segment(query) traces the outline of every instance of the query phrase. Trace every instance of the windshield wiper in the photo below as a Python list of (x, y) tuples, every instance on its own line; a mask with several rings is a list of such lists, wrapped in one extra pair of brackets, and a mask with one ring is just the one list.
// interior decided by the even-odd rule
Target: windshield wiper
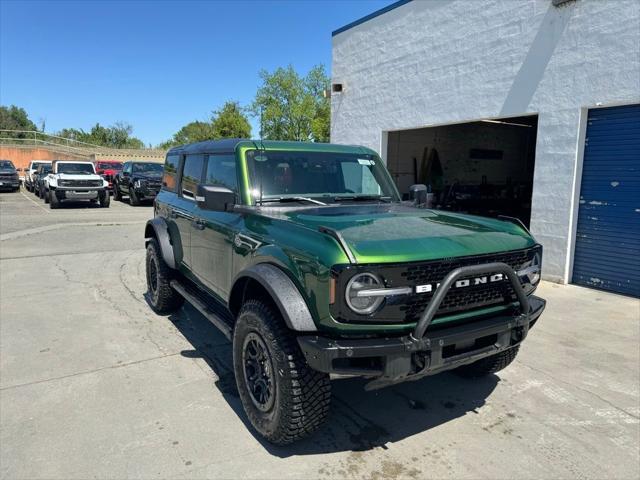
[(335, 196), (333, 200), (337, 202), (344, 201), (379, 201), (387, 203), (391, 201), (391, 196), (369, 195), (345, 195), (343, 196)]
[(319, 205), (328, 205), (321, 201), (312, 198), (306, 197), (297, 196), (295, 197), (290, 197), (268, 198), (263, 198), (260, 204), (268, 202), (278, 202), (282, 203), (293, 202), (307, 202)]

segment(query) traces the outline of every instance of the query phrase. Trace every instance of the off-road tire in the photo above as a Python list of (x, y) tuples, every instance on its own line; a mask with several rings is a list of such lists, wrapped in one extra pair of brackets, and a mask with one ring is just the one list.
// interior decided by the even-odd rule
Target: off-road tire
[(482, 359), (470, 364), (459, 367), (453, 371), (464, 378), (479, 378), (487, 375), (496, 373), (502, 370), (512, 363), (516, 357), (519, 350), (519, 345), (494, 355)]
[(34, 194), (36, 197), (40, 197), (40, 190), (38, 188), (34, 188)]
[(129, 188), (129, 202), (131, 206), (138, 206), (140, 205), (140, 201), (136, 195), (135, 191), (132, 185)]
[[(175, 273), (165, 262), (163, 258), (158, 243), (154, 237), (148, 242), (146, 254), (146, 275), (148, 291), (148, 298), (150, 305), (155, 312), (161, 314), (169, 313), (179, 308), (182, 304), (184, 300), (170, 285), (171, 278), (174, 278)], [(153, 279), (155, 275), (155, 289)]]
[(41, 192), (41, 196), (43, 199), (45, 204), (49, 204), (50, 201), (49, 196), (49, 192), (45, 189), (44, 188)]
[(122, 200), (122, 196), (118, 187), (117, 183), (114, 180), (113, 183), (113, 197), (114, 201), (120, 201)]
[(99, 194), (99, 199), (100, 207), (103, 208), (108, 208), (110, 204), (110, 196), (109, 192), (106, 190), (101, 194)]
[[(279, 314), (269, 305), (259, 300), (250, 299), (242, 307), (235, 326), (233, 340), (233, 360), (236, 382), (242, 404), (252, 426), (260, 435), (273, 444), (284, 445), (298, 440), (316, 431), (325, 421), (329, 412), (331, 397), (331, 386), (328, 374), (318, 372), (309, 368), (293, 334), (285, 325)], [(248, 334), (257, 334), (262, 340), (267, 349), (272, 368), (274, 383), (274, 403), (268, 411), (262, 411), (255, 405), (247, 383), (243, 358), (244, 344)]]
[(50, 190), (49, 193), (49, 201), (50, 209), (55, 209), (59, 208), (60, 204), (60, 202), (57, 198), (55, 192), (56, 191)]

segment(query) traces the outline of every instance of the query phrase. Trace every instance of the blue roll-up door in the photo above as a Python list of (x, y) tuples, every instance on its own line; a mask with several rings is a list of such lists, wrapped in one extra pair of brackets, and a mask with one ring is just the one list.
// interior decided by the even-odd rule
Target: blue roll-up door
[(640, 105), (625, 106), (589, 110), (588, 116), (577, 228), (572, 283), (629, 295), (640, 297)]

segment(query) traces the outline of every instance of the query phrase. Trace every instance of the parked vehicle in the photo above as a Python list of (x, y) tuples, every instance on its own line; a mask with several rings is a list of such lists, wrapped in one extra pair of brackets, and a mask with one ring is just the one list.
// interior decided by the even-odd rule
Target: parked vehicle
[(19, 178), (18, 173), (13, 163), (9, 160), (0, 160), (0, 190), (18, 191), (20, 187), (20, 182)]
[(117, 173), (121, 171), (123, 167), (123, 163), (118, 161), (108, 161), (102, 160), (94, 162), (95, 164), (96, 172), (104, 178), (109, 184), (108, 189), (113, 192), (113, 180)]
[(45, 198), (46, 194), (46, 190), (44, 184), (45, 180), (52, 170), (52, 164), (40, 164), (38, 168), (33, 176), (34, 180), (34, 191), (35, 195), (43, 199)]
[[(545, 308), (545, 301), (533, 295), (540, 280), (542, 248), (519, 221), (492, 219), (417, 207), (419, 202), (403, 202), (383, 162), (375, 152), (363, 147), (290, 142), (221, 140), (176, 147), (167, 153), (162, 189), (155, 201), (155, 217), (146, 224), (146, 267), (149, 301), (155, 312), (166, 313), (178, 308), (185, 298), (232, 341), (233, 365), (240, 399), (251, 425), (261, 436), (278, 445), (293, 442), (311, 433), (325, 421), (330, 405), (330, 374), (368, 377), (367, 389), (375, 389), (450, 370), (471, 378), (495, 373), (513, 362), (520, 345)], [(413, 191), (427, 191), (423, 184)]]
[(52, 161), (42, 160), (32, 160), (24, 173), (24, 186), (27, 191), (34, 192), (34, 185), (33, 176), (36, 171), (38, 166), (42, 164), (47, 164), (51, 165)]
[(92, 162), (58, 160), (53, 163), (51, 172), (44, 181), (45, 191), (45, 202), (50, 204), (51, 209), (59, 208), (61, 202), (68, 200), (88, 200), (92, 202), (99, 202), (101, 207), (109, 208), (110, 196), (107, 188), (109, 184), (97, 174)]
[(122, 196), (128, 196), (129, 202), (132, 206), (138, 206), (142, 201), (149, 200), (153, 200), (156, 196), (160, 189), (163, 170), (163, 165), (155, 162), (128, 161), (123, 164), (123, 168), (114, 178), (114, 200), (122, 200)]

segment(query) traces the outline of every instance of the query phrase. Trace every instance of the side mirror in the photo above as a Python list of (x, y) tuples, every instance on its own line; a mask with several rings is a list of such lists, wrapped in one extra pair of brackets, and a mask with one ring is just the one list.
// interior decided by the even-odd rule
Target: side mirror
[(235, 192), (223, 186), (209, 186), (199, 185), (197, 191), (196, 200), (199, 208), (206, 210), (217, 211), (229, 211), (236, 202), (236, 196)]

